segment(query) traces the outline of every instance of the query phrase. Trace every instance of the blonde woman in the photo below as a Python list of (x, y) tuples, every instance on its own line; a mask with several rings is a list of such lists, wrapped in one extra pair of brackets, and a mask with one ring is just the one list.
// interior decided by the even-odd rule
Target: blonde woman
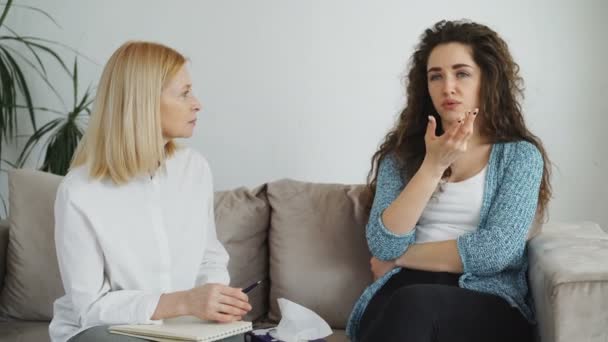
[(228, 254), (218, 240), (214, 222), (212, 176), (206, 160), (193, 150), (177, 146), (172, 139), (191, 137), (201, 105), (192, 92), (192, 84), (183, 55), (163, 45), (146, 42), (128, 42), (115, 51), (103, 70), (89, 127), (78, 148), (70, 171), (59, 186), (55, 206), (55, 236), (58, 260), (65, 294), (54, 303), (54, 316), (49, 328), (52, 341), (142, 341), (134, 338), (108, 334), (106, 326), (117, 324), (155, 324), (164, 319), (186, 315), (222, 322), (240, 320), (251, 308), (247, 296), (240, 289), (229, 287)]

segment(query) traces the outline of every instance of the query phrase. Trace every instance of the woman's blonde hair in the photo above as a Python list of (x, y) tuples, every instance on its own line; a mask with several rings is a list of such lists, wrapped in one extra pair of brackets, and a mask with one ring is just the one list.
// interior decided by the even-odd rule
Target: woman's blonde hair
[(162, 134), (160, 108), (161, 91), (166, 84), (180, 69), (186, 62), (186, 58), (175, 50), (160, 44), (148, 42), (132, 41), (124, 44), (115, 51), (105, 66), (98, 86), (95, 103), (88, 128), (74, 155), (71, 168), (87, 164), (92, 178), (109, 178), (117, 184), (124, 184), (137, 175), (155, 171), (163, 161), (174, 153), (176, 147), (173, 141), (165, 142)]

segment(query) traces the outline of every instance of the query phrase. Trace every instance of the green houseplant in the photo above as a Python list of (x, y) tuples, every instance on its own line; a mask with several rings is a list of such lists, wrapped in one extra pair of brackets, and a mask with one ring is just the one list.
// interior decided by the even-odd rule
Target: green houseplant
[[(83, 133), (93, 100), (91, 86), (80, 97), (78, 91), (78, 64), (75, 58), (72, 70), (67, 67), (62, 58), (52, 47), (61, 46), (81, 55), (78, 52), (62, 44), (42, 38), (20, 35), (6, 24), (6, 19), (11, 8), (20, 8), (36, 12), (43, 15), (59, 27), (53, 18), (47, 13), (37, 8), (23, 5), (13, 4), (13, 0), (7, 0), (0, 12), (0, 149), (1, 171), (7, 171), (7, 168), (21, 168), (30, 157), (36, 146), (42, 144), (44, 159), (42, 163), (37, 162), (41, 170), (61, 175), (66, 175), (74, 151)], [(59, 67), (71, 78), (73, 90), (73, 105), (63, 110), (56, 110), (37, 105), (36, 101), (32, 96), (28, 82), (28, 72), (38, 77), (66, 107), (63, 98), (54, 86), (47, 74), (48, 62), (43, 57), (50, 58), (51, 63), (58, 63)], [(5, 159), (3, 153), (3, 146), (14, 141), (19, 135), (17, 124), (19, 113), (27, 113), (33, 132), (25, 144), (16, 162)], [(44, 112), (59, 115), (38, 128), (37, 112)], [(5, 215), (7, 210), (4, 198), (0, 195)]]
[(22, 167), (27, 160), (35, 146), (44, 142), (45, 157), (41, 167), (42, 171), (49, 172), (60, 175), (65, 175), (68, 171), (72, 156), (79, 142), (83, 135), (93, 99), (91, 87), (88, 87), (81, 97), (78, 94), (78, 83), (77, 60), (75, 60), (72, 74), (73, 96), (73, 104), (72, 108), (66, 112), (62, 112), (48, 109), (43, 109), (61, 116), (48, 122), (36, 130), (27, 141), (21, 153), (17, 162), (17, 167)]
[[(43, 55), (49, 56), (55, 61), (70, 75), (70, 71), (63, 60), (49, 45), (52, 41), (30, 36), (22, 36), (6, 25), (6, 18), (13, 5), (13, 0), (8, 0), (4, 5), (0, 19), (0, 79), (1, 83), (0, 90), (0, 157), (2, 157), (3, 145), (12, 141), (17, 136), (17, 116), (21, 109), (26, 109), (33, 129), (37, 130), (34, 100), (31, 95), (30, 86), (25, 76), (26, 74), (24, 67), (38, 75), (41, 80), (60, 98), (59, 94), (48, 78), (46, 68), (42, 60)], [(27, 6), (16, 6), (36, 11), (43, 14), (55, 22), (46, 12)], [(20, 48), (25, 48), (28, 54), (21, 52)]]

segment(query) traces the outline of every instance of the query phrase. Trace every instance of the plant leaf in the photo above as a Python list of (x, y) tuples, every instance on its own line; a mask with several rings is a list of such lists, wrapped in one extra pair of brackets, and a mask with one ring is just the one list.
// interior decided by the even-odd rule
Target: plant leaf
[[(25, 100), (28, 111), (30, 115), (30, 120), (32, 124), (33, 129), (36, 130), (36, 120), (33, 108), (34, 107), (31, 95), (29, 90), (28, 85), (22, 72), (20, 67), (15, 60), (10, 54), (5, 53), (4, 55), (11, 65), (16, 77), (17, 84), (21, 90)], [(5, 52), (7, 50), (1, 49)], [(12, 127), (11, 123), (8, 124)]]
[[(53, 22), (58, 28), (62, 28), (55, 20), (51, 15), (44, 11), (38, 8), (30, 6), (18, 4), (14, 4), (13, 6), (19, 8), (23, 8), (31, 10), (39, 13), (43, 15)], [(8, 2), (10, 3), (12, 0)], [(1, 25), (1, 21), (0, 23)]]
[(65, 175), (69, 169), (72, 157), (83, 134), (77, 126), (71, 121), (67, 121), (56, 131), (54, 133), (46, 149), (46, 153), (45, 160), (41, 169), (43, 171), (49, 172), (60, 175)]
[[(54, 51), (48, 47), (41, 44), (30, 41), (32, 39), (25, 38), (20, 36), (15, 32), (11, 30), (15, 36), (1, 36), (0, 39), (11, 40), (30, 46), (30, 45), (47, 53), (55, 59), (67, 73), (71, 76), (71, 72), (64, 62), (62, 58)], [(10, 29), (5, 26), (5, 28)]]
[(65, 118), (57, 118), (47, 123), (34, 132), (27, 141), (17, 161), (17, 165), (20, 167), (23, 167), (33, 149), (41, 140), (46, 134), (50, 132), (54, 129), (60, 124), (65, 121)]
[(74, 60), (73, 71), (72, 77), (73, 85), (73, 106), (75, 107), (77, 106), (78, 96), (78, 84), (77, 79), (78, 75), (77, 62), (77, 56)]
[[(18, 86), (16, 83), (18, 77), (4, 54), (0, 53), (0, 75), (2, 78), (2, 96), (0, 100), (1, 105), (0, 110), (1, 115), (0, 120), (1, 127), (0, 128), (0, 135), (4, 142), (10, 141), (14, 135), (15, 126), (13, 123), (16, 117), (16, 109), (12, 106), (16, 103), (17, 93), (16, 89)], [(0, 141), (0, 147), (2, 146), (1, 139)]]
[[(64, 115), (64, 112), (44, 107), (36, 107), (35, 105), (34, 110), (38, 110), (48, 112), (55, 114)], [(11, 107), (24, 109), (28, 108), (27, 106), (23, 105), (15, 105)]]
[[(2, 47), (8, 50), (9, 50), (17, 56), (18, 56), (40, 74), (47, 76), (45, 67), (44, 66), (41, 60), (38, 55), (34, 52), (32, 52), (32, 53), (36, 59), (42, 71), (38, 70), (38, 67), (32, 62), (22, 53), (16, 49), (12, 47), (5, 44)], [(27, 48), (30, 49), (32, 48)]]
[(1, 27), (7, 15), (13, 1), (12, 0), (8, 0), (3, 11), (1, 16), (0, 17), (0, 27)]
[[(37, 69), (33, 63), (28, 60), (21, 54), (16, 50), (11, 47), (7, 46), (1, 46), (0, 44), (0, 49), (8, 49), (16, 53), (16, 55), (24, 59), (27, 64), (39, 75), (42, 80), (50, 89), (60, 102), (62, 102), (65, 106), (65, 103), (62, 97), (57, 90), (50, 82), (46, 76), (46, 75), (42, 73)], [(6, 50), (5, 53), (9, 53)]]
[(13, 168), (17, 168), (17, 165), (3, 158), (1, 159), (0, 160), (0, 161), (5, 163), (12, 167)]
[(52, 44), (66, 49), (72, 52), (76, 55), (79, 56), (96, 65), (100, 65), (101, 64), (95, 61), (91, 58), (87, 56), (75, 49), (65, 44), (55, 41), (43, 38), (30, 36), (22, 36), (22, 38), (33, 41), (37, 41)]

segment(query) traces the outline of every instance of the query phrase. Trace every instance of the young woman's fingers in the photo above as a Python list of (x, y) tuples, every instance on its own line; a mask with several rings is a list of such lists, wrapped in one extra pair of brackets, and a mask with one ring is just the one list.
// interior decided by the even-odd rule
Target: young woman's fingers
[(464, 124), (466, 118), (466, 114), (465, 112), (465, 116), (462, 118), (455, 124), (446, 131), (444, 135), (446, 141), (451, 141), (456, 140), (461, 129)]
[(458, 133), (464, 123), (464, 119), (461, 119), (451, 127), (441, 136), (444, 140), (444, 142), (450, 144), (456, 140)]
[(462, 142), (468, 139), (473, 134), (474, 126), (474, 121), (476, 117), (477, 111), (475, 110), (466, 112), (466, 116), (454, 139), (459, 142)]
[(434, 116), (430, 115), (429, 114), (428, 119), (427, 128), (425, 136), (428, 139), (436, 138), (436, 130), (437, 124), (435, 119)]

